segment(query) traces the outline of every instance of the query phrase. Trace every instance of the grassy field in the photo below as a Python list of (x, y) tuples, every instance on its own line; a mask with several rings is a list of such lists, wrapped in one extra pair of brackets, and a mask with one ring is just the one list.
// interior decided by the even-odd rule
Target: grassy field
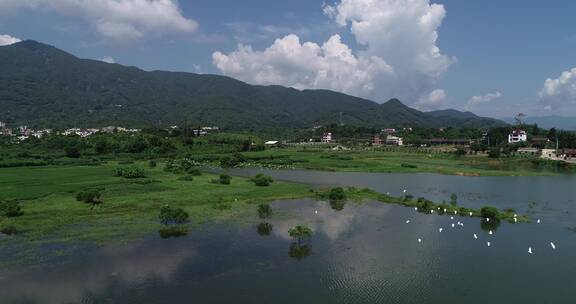
[[(230, 185), (215, 184), (210, 181), (217, 176), (207, 174), (195, 176), (193, 181), (178, 180), (179, 175), (165, 172), (160, 168), (149, 169), (143, 164), (138, 165), (146, 170), (147, 178), (143, 180), (130, 180), (113, 176), (113, 170), (119, 166), (113, 162), (99, 166), (40, 167), (0, 168), (0, 200), (20, 199), (25, 215), (14, 218), (0, 218), (0, 226), (12, 226), (21, 232), (20, 236), (29, 242), (55, 243), (74, 240), (96, 243), (114, 240), (126, 240), (151, 233), (159, 228), (158, 216), (160, 208), (166, 204), (175, 207), (182, 207), (191, 215), (192, 226), (213, 221), (241, 220), (243, 212), (255, 216), (255, 202), (304, 197), (313, 195), (310, 187), (301, 184), (277, 182), (268, 187), (257, 187), (247, 179), (234, 177)], [(76, 201), (76, 193), (87, 188), (101, 188), (104, 203), (94, 210), (84, 203)]]
[(556, 163), (540, 161), (534, 158), (520, 157), (513, 157), (497, 159), (491, 159), (485, 156), (477, 156), (471, 155), (458, 157), (452, 154), (430, 154), (406, 151), (390, 152), (362, 150), (344, 151), (332, 151), (328, 149), (319, 150), (289, 148), (243, 153), (249, 160), (246, 166), (265, 166), (281, 168), (299, 168), (315, 170), (396, 173), (435, 173), (453, 175), (476, 176), (513, 176), (536, 175), (547, 175), (573, 171), (573, 168), (559, 168)]

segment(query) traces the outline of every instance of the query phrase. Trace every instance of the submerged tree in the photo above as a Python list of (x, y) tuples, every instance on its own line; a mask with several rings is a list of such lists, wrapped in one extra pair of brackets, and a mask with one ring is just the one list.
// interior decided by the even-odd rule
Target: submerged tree
[(295, 240), (298, 245), (302, 244), (303, 240), (312, 237), (313, 232), (312, 231), (308, 226), (304, 225), (297, 225), (296, 227), (290, 228), (288, 232), (290, 237), (291, 237)]
[(457, 205), (458, 197), (456, 193), (452, 193), (450, 197), (450, 204), (454, 206), (456, 206)]

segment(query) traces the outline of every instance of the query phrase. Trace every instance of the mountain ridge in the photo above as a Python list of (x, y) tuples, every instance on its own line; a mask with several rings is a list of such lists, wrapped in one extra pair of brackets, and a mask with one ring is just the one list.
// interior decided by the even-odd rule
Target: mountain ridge
[(339, 122), (341, 116), (345, 124), (376, 127), (489, 127), (505, 125), (502, 121), (490, 118), (482, 118), (471, 113), (462, 118), (456, 110), (446, 110), (431, 114), (411, 108), (396, 99), (380, 104), (373, 101), (328, 90), (298, 90), (277, 85), (267, 86), (252, 85), (226, 76), (180, 72), (146, 71), (133, 67), (106, 63), (89, 59), (81, 59), (58, 48), (35, 41), (27, 40), (8, 46), (0, 47), (0, 110), (0, 119), (9, 123), (56, 127), (122, 125), (128, 126), (167, 125), (190, 123), (201, 125), (217, 125), (226, 129), (247, 130), (302, 128), (318, 123), (326, 124)]

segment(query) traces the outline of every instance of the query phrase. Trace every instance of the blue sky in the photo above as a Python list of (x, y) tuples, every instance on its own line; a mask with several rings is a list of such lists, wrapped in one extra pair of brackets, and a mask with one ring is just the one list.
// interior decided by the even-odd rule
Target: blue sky
[[(83, 58), (101, 59), (108, 57), (121, 64), (137, 66), (146, 70), (161, 70), (224, 74), (252, 83), (265, 84), (277, 83), (298, 88), (328, 88), (382, 102), (391, 97), (399, 97), (407, 104), (425, 110), (452, 108), (469, 110), (486, 116), (507, 117), (522, 112), (535, 116), (576, 114), (576, 1), (522, 1), (402, 0), (399, 7), (388, 0), (304, 0), (282, 1), (258, 0), (194, 0), (177, 2), (168, 0), (131, 0), (142, 4), (137, 9), (121, 11), (105, 3), (124, 0), (83, 1), (79, 0), (30, 0), (28, 5), (16, 0), (0, 0), (0, 34), (20, 39), (33, 39), (56, 46)], [(431, 24), (423, 29), (414, 25), (423, 14), (431, 15)], [(381, 32), (365, 28), (352, 30), (353, 21), (363, 21), (372, 28), (379, 27)], [(346, 54), (336, 60), (327, 54)], [(428, 54), (437, 46), (438, 56)], [(150, 2), (163, 2), (163, 6), (152, 6)], [(323, 5), (324, 1), (332, 7), (330, 13)], [(390, 15), (383, 20), (377, 12)], [(101, 6), (82, 3), (101, 2)], [(248, 49), (239, 48), (239, 44), (252, 47)], [(437, 33), (437, 40), (431, 40)]]

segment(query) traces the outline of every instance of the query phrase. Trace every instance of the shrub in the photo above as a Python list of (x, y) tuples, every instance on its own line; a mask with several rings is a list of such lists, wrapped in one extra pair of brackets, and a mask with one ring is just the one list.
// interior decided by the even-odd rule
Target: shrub
[(7, 235), (14, 235), (19, 233), (20, 232), (16, 227), (11, 225), (7, 225), (0, 228), (0, 233)]
[(145, 178), (146, 177), (145, 173), (142, 169), (134, 167), (129, 168), (125, 168), (121, 167), (115, 169), (114, 175), (119, 177), (123, 177), (129, 179)]
[(148, 163), (149, 167), (152, 168), (153, 168), (157, 167), (157, 162), (154, 160), (150, 160)]
[(490, 206), (483, 206), (481, 210), (481, 216), (484, 218), (497, 219), (499, 215), (499, 211), (496, 207)]
[(493, 148), (489, 150), (488, 156), (491, 158), (499, 158), (500, 156), (500, 149), (498, 148)]
[(341, 201), (346, 200), (346, 194), (343, 188), (339, 187), (335, 187), (337, 188), (332, 188), (329, 193), (329, 200), (332, 201)]
[(188, 174), (192, 176), (201, 176), (202, 174), (201, 170), (197, 168), (189, 168), (187, 171)]
[(177, 179), (177, 180), (182, 181), (193, 181), (194, 179), (195, 178), (191, 175), (184, 175), (186, 176), (182, 176)]
[(462, 149), (464, 148), (459, 148), (453, 153), (457, 156), (463, 156), (467, 154), (466, 150)]
[(170, 225), (181, 225), (185, 224), (189, 222), (189, 214), (181, 208), (173, 208), (167, 205), (166, 205), (161, 208), (160, 212), (159, 219), (162, 224), (167, 226)]
[(68, 158), (79, 158), (81, 155), (79, 149), (75, 147), (69, 147), (65, 148), (65, 153)]
[(403, 163), (402, 162), (401, 167), (406, 168), (418, 168), (418, 166), (410, 164)]
[(20, 204), (18, 201), (10, 201), (0, 202), (0, 215), (2, 215), (6, 217), (18, 217), (22, 215), (23, 215)]
[(220, 184), (229, 185), (231, 182), (232, 177), (230, 175), (224, 174), (220, 174), (219, 178), (219, 182)]
[(103, 203), (103, 200), (102, 200), (100, 191), (95, 189), (89, 189), (91, 190), (87, 190), (79, 192), (76, 196), (76, 200), (84, 203), (92, 205), (92, 209), (96, 207), (96, 205), (99, 205)]
[(269, 186), (272, 182), (273, 184), (273, 179), (269, 176), (259, 173), (250, 180), (255, 183), (256, 186), (263, 187)]

